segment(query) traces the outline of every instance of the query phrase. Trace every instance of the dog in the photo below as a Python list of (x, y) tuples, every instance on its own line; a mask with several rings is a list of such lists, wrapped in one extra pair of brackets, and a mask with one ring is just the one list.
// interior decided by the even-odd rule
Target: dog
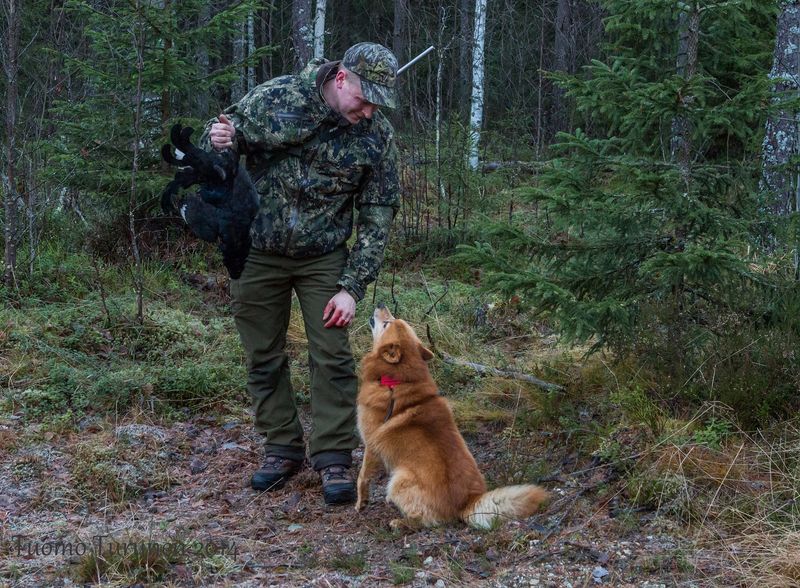
[(489, 491), (475, 461), (457, 427), (448, 402), (440, 395), (426, 363), (434, 356), (422, 343), (408, 323), (395, 317), (381, 304), (370, 319), (373, 337), (373, 350), (363, 358), (357, 406), (358, 427), (365, 446), (364, 457), (358, 477), (356, 511), (362, 510), (368, 500), (370, 482), (382, 464), (390, 475), (386, 500), (400, 509), (405, 518), (391, 521), (392, 528), (417, 528), (462, 521), (477, 528), (488, 529), (501, 520), (523, 518), (534, 513), (548, 498), (547, 490), (535, 485), (514, 485)]

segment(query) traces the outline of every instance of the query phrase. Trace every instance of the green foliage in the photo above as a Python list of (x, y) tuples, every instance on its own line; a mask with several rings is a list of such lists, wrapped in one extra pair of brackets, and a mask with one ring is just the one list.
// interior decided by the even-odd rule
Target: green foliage
[[(536, 184), (519, 188), (516, 193), (536, 207), (535, 222), (495, 224), (481, 242), (461, 249), (458, 259), (485, 267), (485, 285), (508, 296), (519, 295), (545, 315), (555, 318), (566, 341), (591, 342), (593, 351), (606, 347), (623, 356), (632, 351), (647, 367), (665, 375), (659, 384), (690, 396), (729, 397), (736, 411), (751, 412), (737, 386), (752, 396), (768, 398), (759, 418), (767, 418), (785, 407), (786, 393), (764, 385), (782, 377), (794, 387), (799, 380), (795, 369), (790, 374), (770, 360), (786, 350), (783, 341), (797, 341), (800, 327), (793, 309), (799, 301), (797, 288), (782, 259), (776, 265), (759, 246), (761, 230), (775, 220), (767, 217), (758, 189), (758, 157), (768, 93), (767, 79), (774, 33), (775, 7), (749, 2), (701, 6), (697, 73), (686, 78), (677, 68), (679, 4), (664, 0), (637, 2), (609, 0), (606, 58), (592, 63), (580, 77), (558, 76), (575, 102), (586, 129), (560, 135), (551, 160)], [(753, 371), (744, 375), (730, 360), (745, 331), (761, 361), (747, 364)], [(687, 122), (690, 161), (672, 153), (678, 119)], [(722, 368), (740, 373), (736, 385)], [(723, 373), (711, 375), (710, 365)], [(652, 428), (658, 424), (644, 415)]]
[(723, 441), (733, 432), (733, 425), (728, 421), (721, 419), (712, 416), (704, 425), (703, 427), (693, 432), (693, 442), (705, 445), (713, 449), (720, 449)]
[(619, 406), (627, 420), (633, 424), (642, 424), (646, 425), (655, 438), (659, 436), (663, 430), (665, 416), (663, 411), (646, 393), (640, 385), (629, 388), (623, 388), (611, 394), (610, 401)]
[[(221, 90), (242, 75), (242, 63), (235, 63), (207, 73), (208, 63), (218, 62), (224, 44), (211, 41), (225, 38), (231, 30), (236, 30), (258, 3), (252, 0), (237, 3), (213, 15), (205, 2), (194, 0), (175, 2), (105, 3), (101, 6), (85, 0), (68, 0), (62, 7), (68, 18), (82, 26), (85, 42), (63, 56), (63, 77), (71, 79), (70, 92), (60, 92), (49, 109), (49, 117), (59, 131), (38, 144), (48, 164), (42, 171), (44, 181), (62, 191), (80, 195), (87, 223), (83, 228), (96, 241), (127, 227), (118, 225), (120, 218), (126, 223), (129, 203), (135, 197), (134, 216), (140, 218), (153, 208), (167, 178), (161, 168), (160, 148), (175, 114), (197, 127), (210, 117), (209, 111), (195, 112), (193, 117), (171, 111), (173, 103), (186, 103), (201, 90), (205, 94)], [(271, 48), (263, 47), (249, 56), (247, 64), (258, 61)], [(133, 179), (134, 147), (138, 153), (137, 172)], [(208, 18), (200, 17), (204, 9), (210, 13)], [(203, 51), (204, 59), (198, 59), (198, 50)], [(219, 108), (206, 102), (205, 108)]]
[(368, 568), (368, 564), (365, 553), (360, 551), (348, 554), (345, 550), (341, 549), (332, 556), (330, 563), (330, 567), (354, 575), (359, 575), (365, 573)]
[[(35, 280), (21, 284), (19, 308), (0, 308), (0, 333), (7, 332), (0, 354), (15, 364), (13, 386), (8, 399), (27, 419), (44, 420), (73, 412), (78, 415), (91, 410), (124, 410), (133, 406), (147, 405), (167, 414), (180, 407), (196, 408), (238, 396), (244, 380), (243, 360), (237, 337), (227, 317), (207, 317), (195, 311), (204, 307), (196, 293), (175, 279), (173, 271), (153, 264), (146, 266), (145, 281), (165, 298), (150, 303), (143, 325), (131, 321), (128, 314), (133, 302), (128, 275), (100, 262), (95, 270), (87, 255), (69, 254), (57, 247), (44, 246)], [(101, 300), (97, 278), (106, 295)]]

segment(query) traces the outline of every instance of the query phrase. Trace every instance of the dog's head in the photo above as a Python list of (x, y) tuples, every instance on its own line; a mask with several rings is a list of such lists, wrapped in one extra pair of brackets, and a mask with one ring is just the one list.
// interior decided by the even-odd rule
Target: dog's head
[(433, 353), (424, 346), (409, 324), (400, 319), (396, 319), (386, 307), (381, 304), (375, 310), (369, 322), (372, 330), (373, 338), (373, 354), (378, 357), (384, 362), (391, 365), (406, 364), (411, 365), (426, 362), (433, 358)]

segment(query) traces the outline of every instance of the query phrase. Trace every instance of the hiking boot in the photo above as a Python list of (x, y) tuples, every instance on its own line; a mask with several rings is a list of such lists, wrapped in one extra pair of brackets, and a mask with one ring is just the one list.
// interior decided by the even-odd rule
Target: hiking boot
[(326, 505), (345, 504), (349, 504), (355, 502), (355, 485), (350, 472), (350, 468), (342, 465), (330, 465), (320, 470), (324, 498)]
[(286, 481), (299, 471), (301, 466), (301, 462), (273, 455), (266, 456), (265, 464), (253, 474), (251, 480), (251, 486), (254, 490), (263, 491), (272, 491), (280, 489), (285, 485)]

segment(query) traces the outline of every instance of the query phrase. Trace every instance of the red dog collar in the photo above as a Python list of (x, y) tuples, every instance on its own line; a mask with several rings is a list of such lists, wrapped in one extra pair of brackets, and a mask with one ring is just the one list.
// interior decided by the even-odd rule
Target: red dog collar
[(388, 375), (382, 375), (380, 379), (380, 384), (387, 387), (392, 388), (402, 383), (400, 380), (397, 380)]

